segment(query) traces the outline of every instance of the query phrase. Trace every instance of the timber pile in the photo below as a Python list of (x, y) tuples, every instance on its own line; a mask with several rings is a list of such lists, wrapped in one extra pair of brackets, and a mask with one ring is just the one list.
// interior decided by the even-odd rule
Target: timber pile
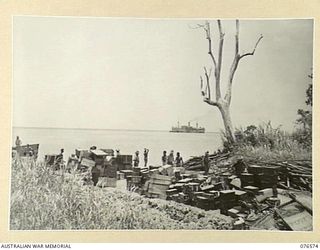
[(287, 189), (291, 188), (303, 191), (312, 191), (312, 162), (307, 160), (300, 161), (294, 160), (283, 162), (272, 162), (252, 161), (252, 160), (248, 162), (251, 163), (256, 164), (260, 166), (277, 167), (279, 168), (279, 173), (280, 181), (278, 184), (279, 187)]

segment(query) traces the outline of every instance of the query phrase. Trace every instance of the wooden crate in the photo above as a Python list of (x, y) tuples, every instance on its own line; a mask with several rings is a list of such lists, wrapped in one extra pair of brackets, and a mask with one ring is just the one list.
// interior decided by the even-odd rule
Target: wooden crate
[(248, 172), (255, 175), (260, 173), (270, 175), (275, 175), (279, 173), (280, 167), (276, 166), (272, 167), (268, 166), (250, 165), (248, 167)]
[(198, 192), (200, 189), (200, 184), (198, 183), (192, 182), (190, 182), (186, 184), (191, 188), (191, 190), (194, 192)]
[(105, 185), (108, 187), (114, 187), (114, 189), (117, 185), (117, 179), (115, 178), (110, 178), (106, 177), (107, 184)]
[(117, 165), (106, 165), (105, 168), (105, 176), (111, 178), (117, 178)]
[(52, 155), (45, 155), (45, 163), (49, 165), (53, 165), (55, 162), (55, 160), (57, 156), (58, 155), (54, 154)]
[(82, 158), (80, 165), (90, 168), (94, 167), (96, 163), (92, 160), (86, 158)]
[(90, 151), (86, 149), (76, 149), (75, 152), (77, 157), (81, 159), (82, 158), (86, 158), (90, 157)]
[(132, 176), (131, 180), (133, 184), (139, 184), (141, 182), (142, 176)]
[(247, 173), (242, 173), (240, 177), (241, 183), (241, 187), (253, 185), (255, 184), (255, 175)]
[(147, 189), (147, 193), (152, 194), (157, 194), (159, 198), (164, 199), (168, 198), (167, 197), (166, 191), (168, 190), (171, 183), (172, 183), (171, 178), (167, 176), (160, 175), (154, 174), (149, 181), (149, 183)]
[(120, 179), (122, 180), (117, 180), (116, 183), (116, 188), (120, 190), (127, 190), (127, 180), (125, 179)]
[(117, 171), (117, 178), (118, 180), (122, 180), (126, 178), (125, 177), (124, 173)]
[(234, 208), (232, 208), (227, 211), (228, 215), (232, 217), (233, 218), (237, 218), (240, 211)]
[(236, 190), (235, 193), (236, 199), (237, 201), (241, 200), (245, 200), (247, 197), (247, 192), (239, 190)]
[(119, 172), (123, 173), (125, 178), (129, 177), (127, 176), (132, 176), (133, 171), (131, 170), (122, 170)]
[(119, 155), (118, 157), (121, 163), (124, 164), (132, 164), (133, 156), (131, 155)]
[(99, 149), (102, 151), (106, 153), (108, 157), (109, 156), (114, 156), (114, 150), (112, 149)]

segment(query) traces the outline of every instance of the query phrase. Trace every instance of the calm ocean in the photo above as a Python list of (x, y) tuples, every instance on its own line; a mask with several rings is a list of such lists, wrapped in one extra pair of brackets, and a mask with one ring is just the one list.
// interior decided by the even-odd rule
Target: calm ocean
[(64, 159), (67, 160), (68, 156), (75, 152), (75, 148), (88, 148), (94, 145), (100, 148), (120, 149), (121, 154), (133, 154), (137, 149), (142, 153), (144, 148), (150, 149), (149, 156), (149, 164), (156, 165), (161, 164), (161, 155), (164, 150), (168, 151), (173, 150), (180, 153), (185, 161), (191, 156), (203, 155), (207, 149), (211, 153), (221, 147), (220, 133), (189, 134), (185, 133), (172, 133), (165, 131), (140, 131), (118, 130), (69, 129), (35, 128), (13, 128), (12, 139), (14, 144), (16, 136), (20, 137), (23, 145), (39, 143), (40, 144), (38, 160), (42, 160), (45, 154), (58, 154), (61, 148), (65, 149)]

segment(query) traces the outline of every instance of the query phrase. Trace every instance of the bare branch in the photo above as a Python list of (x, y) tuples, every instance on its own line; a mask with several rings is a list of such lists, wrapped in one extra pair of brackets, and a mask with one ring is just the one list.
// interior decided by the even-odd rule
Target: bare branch
[(263, 36), (262, 34), (261, 34), (256, 43), (254, 48), (252, 52), (244, 53), (246, 54), (241, 55), (239, 59), (240, 59), (246, 56), (253, 55), (254, 55), (256, 49), (260, 41), (262, 40)]
[(206, 67), (204, 67), (205, 74), (207, 85), (208, 95), (208, 99), (211, 100), (211, 96), (210, 83), (210, 77), (207, 71)]
[(205, 98), (202, 100), (210, 105), (214, 106), (218, 106), (217, 102), (212, 101), (207, 98)]
[(200, 87), (202, 96), (205, 96), (205, 92), (203, 90), (203, 79), (201, 75), (200, 77)]
[(208, 41), (209, 48), (208, 53), (210, 56), (213, 62), (215, 68), (216, 70), (217, 64), (215, 58), (213, 54), (212, 48), (212, 44), (211, 33), (210, 24), (207, 20), (204, 26), (203, 24), (203, 27), (206, 32), (206, 38)]
[(239, 53), (239, 20), (236, 20), (236, 28), (235, 43), (235, 55), (236, 57)]
[(224, 32), (223, 34), (222, 29), (221, 21), (219, 18), (217, 21), (219, 31), (220, 37), (225, 35), (224, 34)]
[(235, 45), (235, 53), (233, 62), (230, 69), (229, 79), (227, 88), (225, 96), (225, 101), (230, 104), (231, 100), (232, 90), (232, 85), (233, 79), (239, 63), (240, 59), (246, 56), (253, 55), (254, 55), (256, 49), (263, 36), (261, 35), (257, 41), (254, 48), (252, 52), (241, 55), (239, 53), (239, 46), (240, 48), (239, 41), (239, 20), (236, 20), (236, 26)]
[(201, 24), (197, 24), (196, 26), (191, 26), (189, 23), (188, 27), (191, 29), (195, 29), (204, 28), (205, 25)]
[[(215, 102), (211, 100), (210, 93), (210, 89), (209, 76), (207, 72), (207, 69), (204, 67), (206, 79), (207, 83), (205, 91), (203, 91), (203, 80), (202, 76), (200, 76), (201, 92), (203, 97), (203, 101), (209, 104), (210, 105), (214, 106), (218, 106), (219, 105)], [(207, 98), (207, 93), (209, 93), (208, 96)]]

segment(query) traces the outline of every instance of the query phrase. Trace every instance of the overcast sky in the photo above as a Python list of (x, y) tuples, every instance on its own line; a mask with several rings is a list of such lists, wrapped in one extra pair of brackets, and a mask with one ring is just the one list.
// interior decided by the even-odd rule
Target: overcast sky
[[(200, 76), (203, 72), (203, 66), (210, 66), (207, 41), (203, 30), (190, 28), (205, 20), (129, 19), (97, 18), (14, 17), (13, 28), (14, 75), (13, 82), (13, 126), (119, 129), (136, 129), (167, 130), (178, 121), (185, 123), (196, 120), (209, 131), (219, 131), (223, 126), (219, 111), (203, 102), (200, 93)], [(309, 82), (308, 74), (312, 71), (313, 20), (240, 20), (240, 52), (251, 51), (260, 33), (264, 36), (254, 55), (241, 60), (235, 76), (231, 108), (233, 122), (235, 127), (261, 123), (270, 119), (275, 126), (281, 125), (286, 129), (291, 130), (297, 117), (297, 109), (305, 107), (305, 91)], [(222, 86), (227, 78), (234, 52), (235, 20), (222, 20), (225, 35)], [(215, 53), (217, 50), (217, 21), (211, 20), (211, 26)]]

